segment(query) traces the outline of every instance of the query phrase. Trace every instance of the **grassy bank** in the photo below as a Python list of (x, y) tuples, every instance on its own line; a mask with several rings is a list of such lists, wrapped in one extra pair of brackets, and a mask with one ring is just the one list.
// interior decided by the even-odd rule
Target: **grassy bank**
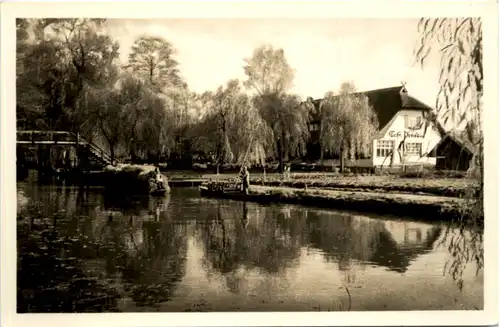
[[(264, 180), (262, 173), (251, 173), (250, 181), (252, 185), (298, 188), (298, 189), (307, 188), (313, 188), (333, 190), (346, 190), (360, 192), (380, 192), (422, 194), (429, 195), (455, 197), (462, 197), (478, 184), (476, 180), (467, 178), (462, 178), (444, 177), (439, 175), (430, 177), (407, 177), (396, 175), (344, 175), (332, 173), (292, 173), (289, 177), (284, 179), (282, 174), (275, 173), (267, 174)], [(174, 181), (181, 180), (199, 180), (203, 181), (214, 180), (236, 180), (239, 175), (235, 173), (213, 174), (201, 174), (193, 172), (185, 171), (183, 172), (166, 172), (170, 180)]]
[(361, 192), (379, 192), (402, 193), (420, 194), (453, 197), (463, 197), (476, 183), (470, 179), (446, 178), (403, 178), (392, 176), (350, 176), (308, 175), (301, 174), (298, 176), (292, 176), (288, 179), (284, 180), (280, 178), (271, 177), (264, 180), (262, 177), (255, 177), (251, 179), (251, 183), (257, 185), (280, 187), (301, 188), (308, 188), (336, 190), (347, 190)]
[(451, 197), (427, 196), (423, 195), (364, 192), (336, 191), (332, 190), (310, 189), (299, 189), (284, 187), (273, 187), (252, 185), (247, 196), (240, 193), (218, 194), (204, 194), (210, 196), (228, 198), (238, 200), (245, 200), (268, 204), (273, 203), (284, 203), (297, 204), (362, 212), (368, 212), (418, 218), (424, 220), (451, 220), (460, 219), (465, 200)]

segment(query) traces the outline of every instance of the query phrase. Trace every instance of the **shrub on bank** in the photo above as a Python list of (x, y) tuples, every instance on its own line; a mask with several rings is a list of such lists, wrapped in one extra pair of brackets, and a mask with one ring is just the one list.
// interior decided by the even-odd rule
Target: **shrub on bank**
[[(127, 193), (150, 194), (161, 190), (159, 185), (156, 180), (157, 175), (155, 166), (145, 165), (120, 164), (116, 166), (107, 165), (104, 169), (104, 182), (106, 187), (112, 190)], [(163, 185), (167, 192), (170, 191), (167, 178), (163, 175), (161, 175)]]

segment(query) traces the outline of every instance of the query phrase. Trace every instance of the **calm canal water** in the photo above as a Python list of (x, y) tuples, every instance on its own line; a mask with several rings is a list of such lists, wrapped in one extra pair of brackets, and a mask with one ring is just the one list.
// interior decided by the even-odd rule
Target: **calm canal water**
[(443, 237), (447, 234), (445, 225), (425, 223), (286, 205), (264, 206), (258, 204), (200, 198), (197, 189), (187, 188), (173, 189), (171, 194), (163, 198), (147, 197), (117, 198), (96, 190), (84, 191), (77, 188), (52, 185), (41, 186), (31, 182), (18, 182), (18, 312), (151, 311), (314, 311), (483, 309), (483, 276), (471, 263), (465, 271), (462, 291), (449, 274), (442, 274), (450, 255)]

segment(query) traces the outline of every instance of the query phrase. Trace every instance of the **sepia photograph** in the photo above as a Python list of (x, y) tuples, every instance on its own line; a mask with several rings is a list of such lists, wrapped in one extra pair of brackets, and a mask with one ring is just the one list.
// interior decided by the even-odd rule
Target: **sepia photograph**
[[(11, 112), (13, 132), (2, 138), (2, 177), (9, 174), (11, 200), (2, 203), (2, 218), (7, 205), (11, 242), (2, 244), (2, 256), (9, 250), (9, 298), (14, 315), (44, 314), (133, 313), (139, 325), (144, 313), (164, 313), (164, 321), (173, 313), (305, 313), (420, 312), (420, 320), (429, 312), (489, 312), (497, 297), (498, 240), (490, 221), (497, 219), (497, 181), (485, 169), (496, 170), (497, 141), (486, 130), (497, 130), (497, 121), (485, 119), (484, 95), (495, 96), (495, 83), (488, 87), (483, 76), (492, 71), (490, 78), (497, 84), (498, 65), (488, 69), (484, 61), (498, 55), (497, 44), (488, 48), (485, 18), (479, 15), (362, 17), (273, 17), (203, 16), (167, 17), (115, 17), (90, 9), (81, 15), (74, 5), (64, 16), (45, 10), (43, 16), (11, 14), (10, 38), (16, 41), (9, 64), (16, 77), (2, 76), (2, 84), (8, 83), (12, 106), (1, 110)], [(6, 172), (4, 144), (9, 143), (14, 152)], [(232, 323), (246, 324), (244, 314)], [(495, 97), (488, 111), (499, 107)]]

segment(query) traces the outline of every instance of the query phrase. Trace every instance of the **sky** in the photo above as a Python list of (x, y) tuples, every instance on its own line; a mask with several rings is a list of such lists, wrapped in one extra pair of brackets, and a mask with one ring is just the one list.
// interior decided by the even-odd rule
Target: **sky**
[(266, 43), (278, 48), (283, 48), (288, 62), (295, 71), (294, 87), (290, 91), (298, 95), (305, 101), (306, 97), (321, 98), (328, 91), (336, 91), (342, 82), (352, 81), (360, 91), (397, 86), (404, 82), (410, 94), (433, 107), (438, 90), (439, 61), (432, 57), (423, 69), (415, 61), (413, 52), (418, 38), (417, 19), (184, 19), (108, 19), (108, 33), (120, 43), (120, 59), (125, 62), (135, 39), (142, 35), (160, 36), (172, 43), (177, 50), (176, 58), (181, 72), (192, 91), (199, 92), (213, 90), (233, 78), (245, 79), (243, 68), (245, 58), (250, 57), (255, 48)]

